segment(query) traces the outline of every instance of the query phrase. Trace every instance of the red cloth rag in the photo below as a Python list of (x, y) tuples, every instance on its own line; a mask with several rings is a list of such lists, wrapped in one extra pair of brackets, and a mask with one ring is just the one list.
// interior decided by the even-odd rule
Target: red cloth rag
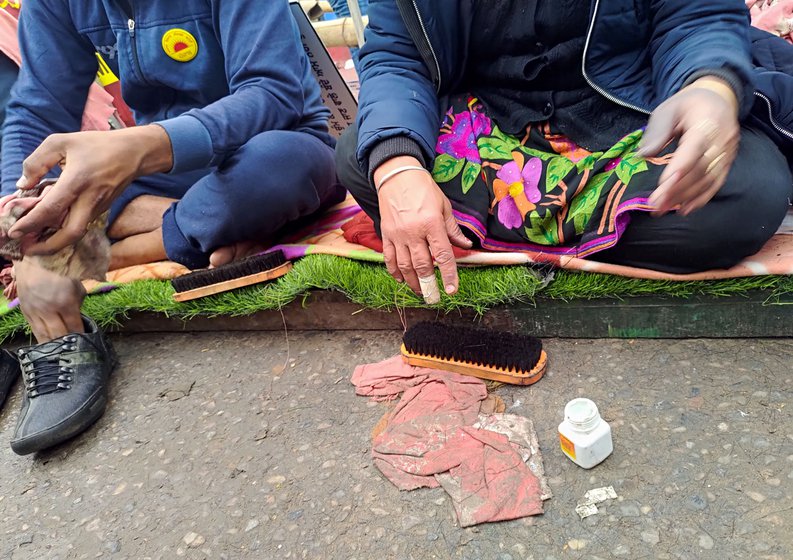
[[(349, 242), (363, 246), (381, 253), (383, 252), (383, 245), (382, 241), (377, 235), (375, 230), (373, 221), (362, 211), (342, 225), (343, 234), (345, 239)], [(463, 249), (454, 246), (452, 247), (455, 258), (460, 258), (472, 254), (472, 251)]]
[(461, 527), (486, 522), (514, 519), (542, 513), (541, 485), (507, 436), (487, 430), (471, 427), (478, 421), (480, 404), (488, 396), (485, 384), (477, 378), (425, 368), (413, 368), (397, 356), (380, 363), (356, 367), (352, 380), (357, 394), (372, 396), (381, 400), (403, 393), (384, 430), (373, 439), (372, 455), (375, 464), (384, 475), (401, 490), (443, 486), (452, 499)]

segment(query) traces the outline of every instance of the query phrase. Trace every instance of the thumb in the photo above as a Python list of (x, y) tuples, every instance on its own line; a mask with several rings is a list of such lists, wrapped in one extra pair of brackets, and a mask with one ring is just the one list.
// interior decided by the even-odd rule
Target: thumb
[(446, 231), (450, 242), (457, 247), (465, 249), (470, 249), (473, 244), (463, 233), (453, 215), (449, 212), (445, 218)]
[(651, 115), (640, 144), (638, 155), (642, 157), (649, 157), (656, 156), (674, 139), (676, 130), (678, 123), (676, 104), (672, 103), (665, 103), (658, 107)]

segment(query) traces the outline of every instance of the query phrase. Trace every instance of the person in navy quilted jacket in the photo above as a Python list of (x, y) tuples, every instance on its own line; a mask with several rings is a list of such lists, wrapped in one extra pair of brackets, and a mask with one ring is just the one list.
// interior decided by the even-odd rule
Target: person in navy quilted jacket
[(459, 283), (452, 247), (528, 251), (538, 259), (556, 264), (569, 255), (680, 274), (732, 266), (755, 252), (774, 234), (788, 209), (793, 187), (788, 159), (793, 153), (793, 77), (752, 65), (749, 12), (739, 0), (560, 0), (496, 1), (371, 0), (368, 11), (369, 27), (361, 54), (361, 86), (357, 127), (342, 137), (337, 148), (337, 169), (343, 182), (374, 221), (382, 237), (387, 265), (395, 279), (436, 298), (433, 261), (439, 265), (446, 293), (455, 294)]

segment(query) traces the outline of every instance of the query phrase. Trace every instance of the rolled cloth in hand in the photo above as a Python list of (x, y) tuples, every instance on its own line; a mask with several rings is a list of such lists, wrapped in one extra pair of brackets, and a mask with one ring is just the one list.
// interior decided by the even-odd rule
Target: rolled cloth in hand
[(0, 199), (0, 255), (10, 260), (16, 261), (26, 258), (34, 260), (43, 268), (63, 276), (79, 280), (91, 280), (104, 281), (109, 266), (110, 256), (110, 243), (105, 231), (107, 218), (107, 212), (88, 225), (86, 233), (76, 244), (67, 247), (51, 255), (24, 256), (25, 248), (33, 244), (46, 239), (58, 230), (51, 228), (37, 235), (27, 235), (20, 239), (11, 240), (8, 236), (8, 232), (17, 221), (39, 203), (53, 186), (52, 182), (43, 182), (34, 188), (20, 191)]

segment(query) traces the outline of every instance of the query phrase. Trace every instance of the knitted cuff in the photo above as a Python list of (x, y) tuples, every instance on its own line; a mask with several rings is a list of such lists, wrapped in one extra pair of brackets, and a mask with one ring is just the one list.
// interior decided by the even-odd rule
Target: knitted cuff
[(426, 168), (428, 164), (427, 159), (420, 146), (417, 142), (406, 136), (398, 136), (386, 139), (375, 145), (369, 154), (367, 174), (370, 184), (374, 189), (374, 173), (377, 168), (386, 161), (395, 157), (402, 156), (412, 156), (419, 160), (422, 166)]
[(744, 85), (736, 73), (724, 68), (717, 69), (708, 69), (700, 70), (692, 74), (684, 83), (683, 87), (687, 87), (697, 80), (706, 77), (715, 77), (724, 81), (734, 92), (740, 109), (743, 101)]

